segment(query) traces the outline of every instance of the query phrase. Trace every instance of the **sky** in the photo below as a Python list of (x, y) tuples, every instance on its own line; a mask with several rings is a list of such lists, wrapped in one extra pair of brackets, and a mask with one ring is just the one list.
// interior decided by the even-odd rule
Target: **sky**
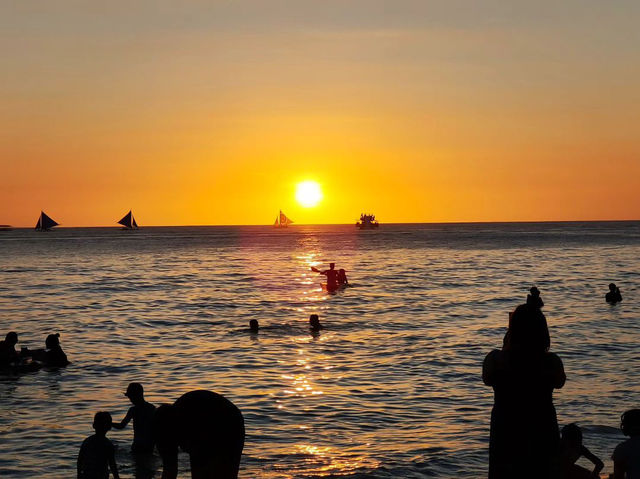
[[(64, 226), (112, 225), (131, 208), (141, 225), (271, 224), (281, 209), (297, 223), (353, 223), (363, 211), (375, 213), (380, 222), (430, 222), (640, 219), (640, 2), (576, 0), (557, 1), (361, 0), (113, 1), (108, 2), (5, 0), (0, 3), (0, 224), (34, 226), (41, 208)], [(305, 208), (295, 200), (296, 184), (307, 179), (320, 183), (324, 199), (315, 207)]]

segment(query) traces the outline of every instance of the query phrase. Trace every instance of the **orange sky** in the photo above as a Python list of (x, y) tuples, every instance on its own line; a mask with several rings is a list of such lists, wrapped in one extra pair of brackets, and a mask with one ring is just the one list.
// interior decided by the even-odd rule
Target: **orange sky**
[[(281, 207), (297, 223), (352, 223), (362, 211), (374, 212), (381, 222), (501, 221), (610, 219), (640, 219), (640, 32), (640, 4), (622, 1), (613, 6), (589, 0), (515, 5), (511, 2), (332, 0), (325, 1), (151, 2), (118, 2), (89, 6), (84, 1), (24, 1), (0, 5), (1, 52), (5, 74), (0, 92), (0, 223), (33, 227), (41, 208), (65, 226), (111, 225), (132, 207), (141, 225), (208, 224), (270, 224)], [(323, 186), (324, 200), (316, 208), (301, 208), (294, 199), (295, 183), (311, 178)]]

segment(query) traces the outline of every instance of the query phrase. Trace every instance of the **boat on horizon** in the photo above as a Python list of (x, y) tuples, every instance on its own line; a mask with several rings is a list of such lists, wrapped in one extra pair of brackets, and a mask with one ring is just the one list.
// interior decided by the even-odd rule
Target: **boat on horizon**
[(360, 216), (360, 220), (354, 225), (360, 229), (374, 229), (379, 227), (379, 223), (376, 219), (374, 214), (366, 214), (362, 213)]
[(291, 224), (294, 222), (290, 219), (280, 210), (278, 216), (275, 221), (273, 225), (274, 228), (286, 228)]
[(122, 230), (130, 230), (137, 229), (139, 228), (132, 213), (131, 209), (124, 217), (117, 222), (119, 224), (123, 226)]
[(42, 210), (35, 228), (36, 231), (47, 231), (56, 226), (60, 224), (51, 218)]
[(4, 225), (0, 224), (0, 231), (9, 231), (13, 229), (14, 228), (10, 225)]

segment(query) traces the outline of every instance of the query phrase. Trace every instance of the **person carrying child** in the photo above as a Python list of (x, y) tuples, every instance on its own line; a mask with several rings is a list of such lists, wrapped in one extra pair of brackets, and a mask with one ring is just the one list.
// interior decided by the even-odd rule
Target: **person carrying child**
[(108, 412), (97, 412), (94, 417), (93, 426), (95, 433), (84, 440), (81, 446), (77, 460), (77, 479), (109, 479), (109, 468), (114, 479), (120, 479), (115, 460), (115, 449), (110, 440), (106, 438), (106, 433), (111, 429), (112, 417)]

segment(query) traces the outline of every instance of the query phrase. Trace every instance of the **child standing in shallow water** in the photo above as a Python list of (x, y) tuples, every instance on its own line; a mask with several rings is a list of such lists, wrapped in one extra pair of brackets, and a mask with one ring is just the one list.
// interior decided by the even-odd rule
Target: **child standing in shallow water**
[(112, 418), (108, 412), (97, 412), (94, 418), (93, 427), (96, 433), (84, 440), (80, 449), (77, 461), (77, 479), (108, 479), (110, 469), (114, 479), (119, 479), (119, 476), (115, 459), (115, 449), (110, 440), (106, 438), (107, 431), (111, 429)]
[(633, 409), (624, 413), (621, 418), (621, 429), (624, 435), (631, 437), (617, 446), (616, 447), (612, 456), (614, 463), (614, 470), (613, 479), (640, 479), (640, 409)]

